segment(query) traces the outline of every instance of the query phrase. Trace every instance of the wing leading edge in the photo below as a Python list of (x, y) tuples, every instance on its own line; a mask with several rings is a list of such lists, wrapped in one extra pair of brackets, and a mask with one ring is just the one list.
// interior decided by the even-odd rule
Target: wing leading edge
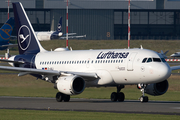
[(96, 73), (86, 72), (74, 72), (70, 71), (72, 72), (66, 71), (62, 71), (52, 70), (48, 70), (36, 69), (30, 68), (14, 67), (4, 66), (0, 66), (0, 69), (3, 70), (15, 71), (19, 71), (20, 73), (17, 75), (20, 76), (28, 74), (33, 74), (46, 75), (57, 76), (71, 74), (80, 76), (84, 78), (92, 78), (90, 79), (88, 80), (93, 80), (98, 78), (97, 74)]
[(173, 66), (172, 65), (171, 70), (176, 70), (180, 69), (180, 66)]

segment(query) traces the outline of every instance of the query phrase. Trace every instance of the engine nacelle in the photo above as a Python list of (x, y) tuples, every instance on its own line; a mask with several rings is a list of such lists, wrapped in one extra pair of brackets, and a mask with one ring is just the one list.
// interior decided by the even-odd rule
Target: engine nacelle
[(58, 34), (59, 37), (63, 35), (63, 33), (61, 32), (59, 33)]
[(145, 88), (145, 93), (149, 94), (150, 95), (156, 96), (161, 95), (165, 93), (166, 93), (166, 92), (168, 89), (169, 85), (167, 80), (165, 80), (163, 81), (158, 83), (150, 84)]
[(59, 78), (57, 82), (57, 88), (60, 92), (65, 94), (68, 95), (74, 95), (79, 94), (83, 92), (85, 88), (85, 83), (84, 79), (78, 76), (74, 75), (70, 75), (68, 76), (64, 76)]

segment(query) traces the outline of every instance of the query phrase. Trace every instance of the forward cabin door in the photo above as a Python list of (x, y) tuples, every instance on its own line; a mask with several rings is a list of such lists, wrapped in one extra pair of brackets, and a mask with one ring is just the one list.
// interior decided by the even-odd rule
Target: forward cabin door
[(128, 71), (133, 71), (133, 62), (137, 53), (130, 53), (132, 54), (128, 57), (127, 68)]

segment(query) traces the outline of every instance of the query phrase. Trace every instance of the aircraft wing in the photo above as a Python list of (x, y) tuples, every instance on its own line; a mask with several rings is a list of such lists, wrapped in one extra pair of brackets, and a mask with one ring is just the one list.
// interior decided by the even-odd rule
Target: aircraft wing
[[(3, 70), (15, 71), (19, 71), (20, 73), (17, 75), (20, 76), (28, 74), (33, 74), (48, 75), (53, 75), (51, 76), (58, 75), (64, 75), (71, 74), (80, 76), (86, 79), (87, 77), (89, 80), (93, 80), (99, 77), (95, 74), (97, 73), (83, 72), (72, 72), (64, 71), (50, 70), (36, 69), (30, 68), (14, 67), (4, 66), (0, 66), (0, 69)], [(90, 78), (92, 79), (89, 79)]]
[(6, 44), (8, 45), (3, 45), (0, 47), (9, 47), (9, 48), (13, 47), (17, 47), (19, 45), (17, 44)]
[(47, 70), (37, 69), (29, 68), (15, 67), (4, 66), (0, 66), (0, 69), (3, 70), (15, 71), (24, 72), (28, 72), (30, 75), (30, 73), (35, 74), (47, 74), (56, 75), (60, 75), (59, 71), (53, 70)]
[[(72, 39), (77, 38), (81, 38), (86, 37), (86, 35), (83, 35), (79, 36), (68, 36), (68, 38)], [(60, 39), (66, 39), (66, 37), (60, 37)]]
[(180, 66), (173, 66), (172, 65), (171, 70), (176, 70), (180, 69)]

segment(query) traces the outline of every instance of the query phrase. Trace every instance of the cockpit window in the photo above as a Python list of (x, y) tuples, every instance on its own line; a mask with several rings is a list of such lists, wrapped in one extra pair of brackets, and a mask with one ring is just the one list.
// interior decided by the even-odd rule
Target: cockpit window
[(159, 58), (153, 58), (153, 61), (156, 62), (161, 62), (161, 59)]
[(167, 61), (163, 58), (145, 58), (142, 60), (142, 63), (157, 62), (165, 62)]
[(152, 62), (152, 58), (148, 58), (147, 63), (150, 62)]
[(144, 58), (142, 62), (143, 63), (145, 63), (147, 59), (148, 58)]
[(166, 62), (167, 61), (163, 58), (161, 58), (162, 62)]

